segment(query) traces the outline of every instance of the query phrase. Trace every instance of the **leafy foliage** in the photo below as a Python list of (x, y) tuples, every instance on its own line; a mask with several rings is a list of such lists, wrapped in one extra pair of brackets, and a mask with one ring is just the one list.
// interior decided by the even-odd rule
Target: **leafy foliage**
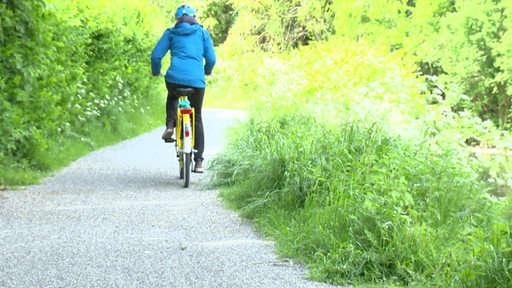
[[(468, 96), (466, 100), (459, 96), (457, 105), (463, 105), (476, 113), (484, 119), (491, 119), (502, 128), (509, 128), (510, 124), (511, 103), (510, 90), (510, 68), (506, 63), (510, 54), (503, 44), (511, 41), (509, 32), (512, 28), (510, 18), (512, 7), (504, 2), (498, 1), (461, 1), (454, 6), (455, 12), (447, 13), (445, 17), (439, 20), (439, 30), (430, 36), (432, 40), (428, 51), (423, 51), (423, 59), (431, 66), (436, 66), (438, 71), (422, 71), (422, 73), (439, 75), (439, 83), (444, 86), (451, 85), (460, 86), (463, 93)], [(446, 87), (448, 97), (453, 97), (450, 89)]]
[(277, 0), (256, 1), (240, 0), (232, 0), (232, 6), (237, 13), (236, 18), (229, 32), (230, 37), (228, 37), (227, 42), (233, 41), (237, 44), (227, 44), (230, 45), (242, 45), (245, 50), (261, 49), (265, 51), (285, 50), (307, 44), (313, 41), (318, 41), (327, 39), (333, 32), (332, 22), (334, 18), (334, 13), (331, 0), (319, 1)]
[(400, 50), (406, 57), (416, 60), (416, 69), (424, 78), (427, 85), (426, 96), (431, 103), (445, 102), (451, 105), (452, 110), (459, 111), (466, 110), (476, 114), (484, 120), (491, 120), (501, 128), (509, 129), (511, 124), (512, 102), (510, 83), (510, 55), (512, 22), (510, 1), (471, 1), (418, 0), (398, 1), (394, 0), (366, 1), (347, 0), (315, 1), (273, 0), (258, 1), (233, 0), (232, 2), (238, 16), (229, 32), (225, 45), (236, 47), (242, 51), (252, 51), (257, 48), (266, 51), (281, 51), (336, 37), (344, 37), (357, 41), (368, 41), (379, 46), (384, 45), (391, 51)]
[(391, 50), (404, 49), (407, 54), (418, 58), (418, 70), (434, 88), (439, 100), (448, 101), (456, 111), (466, 110), (474, 112), (484, 119), (490, 119), (502, 128), (509, 128), (511, 111), (509, 73), (508, 59), (510, 54), (510, 32), (512, 28), (510, 18), (512, 12), (510, 3), (499, 1), (432, 1), (416, 0), (405, 3), (401, 1), (381, 1), (377, 2), (353, 1), (350, 13), (341, 13), (336, 15), (335, 27), (338, 33), (357, 39), (367, 39), (380, 43), (386, 43)]
[(207, 2), (206, 7), (204, 12), (201, 16), (205, 19), (202, 23), (208, 30), (212, 36), (212, 40), (215, 46), (217, 46), (224, 42), (227, 39), (229, 31), (231, 28), (237, 16), (236, 12), (231, 1), (219, 0), (212, 0)]
[(0, 39), (2, 46), (0, 53), (3, 60), (0, 66), (2, 80), (0, 97), (1, 105), (0, 133), (4, 135), (0, 140), (0, 167), (28, 166), (36, 170), (45, 170), (56, 164), (55, 158), (62, 154), (70, 141), (82, 142), (95, 146), (90, 138), (94, 130), (101, 129), (106, 133), (124, 133), (140, 124), (130, 123), (134, 118), (150, 123), (155, 115), (148, 113), (161, 100), (154, 83), (149, 76), (147, 60), (149, 51), (154, 43), (150, 13), (148, 9), (134, 1), (123, 2), (119, 7), (115, 1), (51, 1), (30, 0), (26, 1), (4, 1), (0, 3), (2, 16)]

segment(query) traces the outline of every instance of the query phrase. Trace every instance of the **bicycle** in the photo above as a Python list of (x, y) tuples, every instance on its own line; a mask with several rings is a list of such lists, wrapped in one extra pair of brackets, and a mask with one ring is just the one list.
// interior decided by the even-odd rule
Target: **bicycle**
[(195, 139), (194, 122), (195, 111), (193, 107), (191, 107), (188, 97), (194, 93), (193, 88), (177, 88), (176, 92), (179, 96), (177, 112), (177, 117), (174, 138), (170, 140), (166, 140), (165, 142), (174, 142), (175, 144), (176, 155), (179, 163), (179, 177), (183, 180), (185, 188), (189, 187), (190, 181), (192, 161), (192, 154), (197, 151), (194, 150)]

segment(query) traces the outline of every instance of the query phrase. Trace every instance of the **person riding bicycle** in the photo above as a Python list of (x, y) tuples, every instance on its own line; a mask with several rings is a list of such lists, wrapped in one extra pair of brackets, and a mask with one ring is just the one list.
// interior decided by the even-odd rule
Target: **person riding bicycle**
[(166, 106), (166, 128), (161, 138), (167, 140), (172, 138), (174, 128), (176, 124), (178, 99), (179, 95), (175, 93), (176, 88), (194, 88), (194, 94), (189, 96), (189, 100), (195, 109), (195, 147), (194, 160), (195, 164), (194, 171), (198, 173), (203, 173), (204, 132), (201, 111), (206, 86), (205, 75), (211, 75), (216, 62), (216, 57), (212, 40), (208, 31), (197, 21), (195, 9), (186, 3), (178, 7), (175, 14), (176, 22), (174, 26), (165, 30), (152, 52), (151, 57), (152, 76), (161, 76), (161, 61), (169, 50), (171, 54), (171, 63), (165, 75), (165, 82), (168, 92)]

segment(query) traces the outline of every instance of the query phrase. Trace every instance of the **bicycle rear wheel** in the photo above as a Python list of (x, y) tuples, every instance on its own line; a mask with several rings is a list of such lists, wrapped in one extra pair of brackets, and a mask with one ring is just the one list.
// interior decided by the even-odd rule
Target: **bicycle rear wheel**
[(183, 171), (183, 176), (184, 186), (185, 188), (189, 187), (191, 172), (191, 153), (185, 153), (183, 154), (182, 155), (183, 159), (183, 163), (184, 165), (182, 170), (180, 170), (180, 177), (181, 175), (181, 171)]
[(183, 153), (179, 153), (178, 159), (179, 163), (179, 177), (180, 179), (184, 179), (184, 170), (185, 172), (184, 166), (185, 168), (184, 158), (185, 158)]

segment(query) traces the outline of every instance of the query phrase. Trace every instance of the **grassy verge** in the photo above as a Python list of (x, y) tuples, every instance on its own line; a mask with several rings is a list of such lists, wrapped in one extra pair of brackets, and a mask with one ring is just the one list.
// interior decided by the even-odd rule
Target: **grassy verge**
[(90, 152), (101, 148), (130, 138), (153, 129), (162, 124), (164, 106), (163, 97), (160, 103), (152, 103), (150, 109), (144, 113), (129, 113), (125, 115), (120, 114), (116, 120), (115, 129), (111, 127), (107, 127), (101, 123), (90, 123), (86, 129), (80, 129), (87, 132), (87, 135), (81, 135), (73, 133), (69, 133), (64, 137), (49, 141), (47, 148), (41, 151), (38, 157), (38, 163), (35, 165), (21, 161), (11, 161), (6, 163), (0, 167), (0, 188), (16, 189), (16, 187), (38, 183), (43, 178), (59, 170), (78, 158)]
[(276, 240), (280, 254), (298, 259), (311, 267), (311, 277), (317, 280), (343, 284), (356, 284), (379, 283), (384, 286), (487, 287), (508, 287), (512, 282), (512, 273), (508, 267), (512, 262), (511, 197), (496, 202), (486, 192), (486, 186), (471, 167), (465, 155), (450, 151), (433, 151), (430, 146), (413, 144), (396, 137), (389, 136), (379, 125), (350, 120), (342, 121), (336, 125), (328, 125), (304, 112), (290, 112), (275, 116), (271, 121), (254, 115), (247, 123), (241, 126), (226, 151), (214, 160), (212, 167), (215, 172), (214, 184), (224, 187), (222, 196), (245, 217), (251, 219), (264, 234)]

